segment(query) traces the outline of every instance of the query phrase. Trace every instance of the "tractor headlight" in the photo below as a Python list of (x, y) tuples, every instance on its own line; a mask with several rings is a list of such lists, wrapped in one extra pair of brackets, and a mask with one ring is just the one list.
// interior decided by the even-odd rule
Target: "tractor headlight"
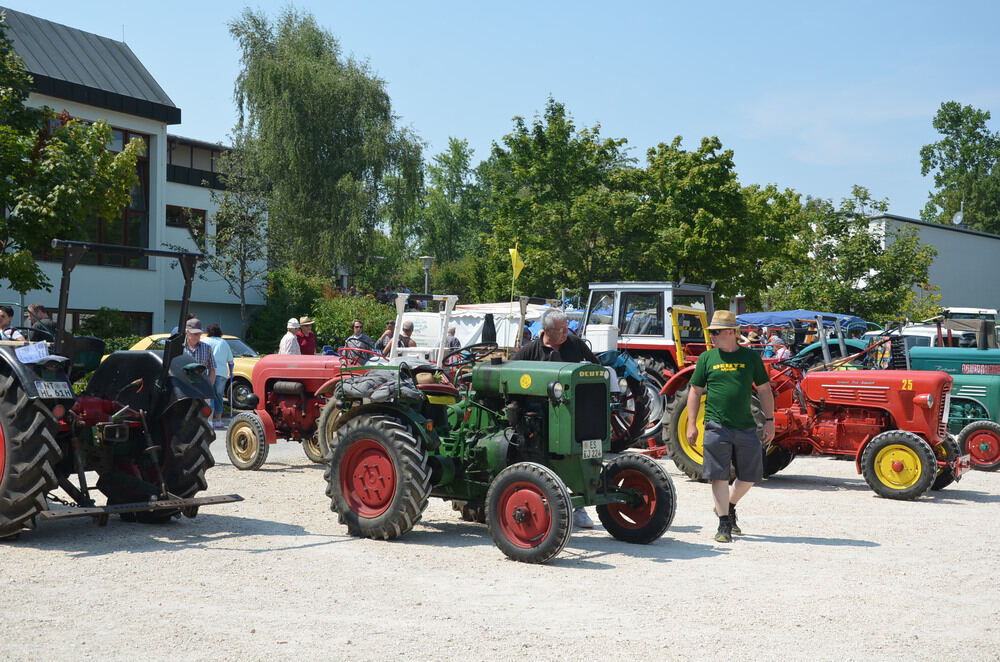
[(628, 390), (629, 386), (628, 383), (627, 378), (623, 378), (619, 379), (618, 384), (621, 390), (624, 391)]
[(564, 393), (564, 386), (558, 381), (549, 382), (547, 389), (549, 397), (553, 404), (556, 405), (561, 404)]
[(933, 394), (929, 393), (925, 393), (914, 396), (914, 403), (919, 406), (923, 407), (929, 410), (933, 408), (935, 402)]

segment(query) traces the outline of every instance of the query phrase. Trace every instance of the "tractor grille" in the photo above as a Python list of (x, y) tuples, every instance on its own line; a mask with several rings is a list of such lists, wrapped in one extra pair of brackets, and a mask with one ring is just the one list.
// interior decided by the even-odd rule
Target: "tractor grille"
[(608, 429), (609, 403), (607, 383), (593, 383), (577, 384), (574, 396), (575, 418), (575, 441), (580, 442), (585, 439), (604, 439)]
[(888, 389), (884, 387), (856, 386), (855, 387), (845, 386), (827, 386), (827, 390), (831, 401), (850, 403), (863, 402), (863, 403), (880, 404), (888, 403)]
[(958, 396), (977, 398), (983, 398), (987, 396), (987, 387), (978, 385), (960, 385), (953, 393), (953, 395)]
[(940, 394), (938, 420), (938, 430), (939, 438), (943, 440), (947, 438), (947, 420), (946, 416), (949, 410), (947, 399), (949, 393), (951, 389), (952, 384), (950, 380), (944, 383)]

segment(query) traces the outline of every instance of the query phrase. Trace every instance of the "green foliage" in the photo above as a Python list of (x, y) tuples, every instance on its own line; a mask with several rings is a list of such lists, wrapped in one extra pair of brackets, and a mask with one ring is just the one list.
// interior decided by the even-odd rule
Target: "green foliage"
[(921, 283), (907, 293), (901, 312), (904, 319), (916, 321), (926, 320), (941, 314), (941, 301), (940, 288), (926, 283)]
[(964, 204), (964, 220), (970, 228), (987, 232), (1000, 233), (1000, 168), (995, 167), (1000, 157), (1000, 132), (990, 131), (986, 125), (991, 113), (968, 106), (962, 106), (954, 101), (942, 103), (933, 121), (933, 126), (943, 138), (939, 141), (922, 147), (920, 151), (922, 176), (933, 171), (936, 190), (929, 194), (929, 200), (921, 214), (923, 221), (949, 223)]
[(338, 264), (354, 271), (360, 256), (378, 255), (379, 234), (402, 246), (412, 238), (422, 191), (422, 163), (420, 143), (396, 122), (384, 81), (375, 76), (365, 63), (344, 57), (337, 39), (317, 25), (312, 16), (287, 9), (273, 23), (262, 13), (247, 9), (228, 27), (241, 48), (242, 67), (236, 82), (236, 98), (239, 110), (238, 133), (245, 133), (252, 162), (270, 194), (269, 216), (270, 230), (269, 259), (272, 265), (290, 266), (304, 273), (328, 277)]
[(77, 331), (77, 335), (89, 335), (104, 339), (130, 335), (130, 328), (125, 314), (117, 309), (102, 306), (98, 311), (81, 322)]
[(790, 252), (798, 254), (809, 251), (811, 261), (787, 272), (769, 293), (771, 307), (777, 309), (803, 308), (853, 314), (874, 322), (896, 319), (909, 303), (913, 286), (928, 282), (928, 270), (936, 254), (934, 247), (921, 244), (917, 232), (911, 228), (896, 232), (885, 232), (884, 226), (871, 223), (871, 216), (886, 212), (887, 201), (873, 199), (864, 187), (854, 186), (851, 197), (843, 199), (838, 210), (830, 200), (808, 198), (803, 211), (805, 222), (789, 248)]
[[(144, 336), (132, 335), (122, 335), (116, 337), (98, 336), (105, 340), (106, 346), (105, 353), (109, 354), (117, 351), (128, 350), (142, 339)], [(78, 335), (82, 335), (81, 331)]]
[(105, 121), (88, 124), (63, 114), (57, 117), (50, 108), (26, 108), (31, 80), (0, 22), (0, 183), (0, 273), (13, 289), (22, 293), (32, 289), (49, 289), (52, 285), (36, 264), (33, 256), (48, 246), (52, 238), (70, 235), (76, 228), (95, 217), (106, 219), (119, 218), (128, 200), (129, 191), (137, 182), (135, 167), (136, 157), (144, 147), (140, 141), (134, 139), (117, 155), (105, 149), (111, 138), (111, 130)]
[(378, 303), (372, 296), (337, 296), (317, 301), (311, 316), (315, 321), (315, 332), (320, 336), (334, 336), (324, 342), (318, 342), (317, 345), (328, 344), (336, 348), (342, 345), (345, 339), (352, 334), (351, 322), (355, 319), (360, 319), (364, 326), (364, 333), (376, 340), (383, 331), (387, 320), (394, 319), (396, 314), (393, 306)]
[(509, 297), (512, 274), (509, 250), (517, 245), (526, 265), (516, 284), (515, 292), (549, 296), (563, 287), (578, 287), (590, 281), (608, 278), (619, 271), (619, 259), (630, 251), (631, 223), (636, 197), (630, 189), (633, 179), (621, 171), (631, 163), (624, 149), (625, 139), (600, 139), (599, 126), (578, 130), (563, 105), (549, 98), (543, 117), (536, 117), (530, 128), (522, 117), (514, 118), (514, 131), (503, 138), (503, 145), (494, 144), (490, 158), (476, 170), (483, 190), (483, 214), (494, 230), (486, 238), (480, 271), (487, 280), (477, 284), (480, 296), (494, 300)]
[(471, 162), (473, 153), (466, 141), (450, 137), (447, 151), (434, 157), (432, 163), (427, 165), (428, 187), (424, 198), (423, 221), (421, 225), (422, 252), (435, 257), (439, 265), (459, 261), (475, 243), (480, 232), (487, 229), (483, 225), (479, 212), (481, 193), (474, 180)]
[(324, 290), (329, 288), (328, 281), (313, 277), (304, 276), (289, 268), (284, 268), (270, 273), (268, 277), (266, 304), (253, 315), (246, 339), (258, 351), (264, 353), (272, 353), (276, 351), (281, 338), (286, 332), (288, 319), (310, 315), (317, 301), (321, 299)]

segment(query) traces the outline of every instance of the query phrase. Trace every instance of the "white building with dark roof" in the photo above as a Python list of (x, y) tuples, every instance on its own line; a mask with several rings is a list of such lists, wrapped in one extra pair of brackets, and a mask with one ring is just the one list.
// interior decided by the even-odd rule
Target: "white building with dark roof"
[[(174, 245), (196, 250), (182, 210), (189, 209), (211, 229), (211, 218), (216, 210), (208, 186), (219, 187), (216, 163), (225, 146), (168, 134), (168, 126), (180, 124), (181, 112), (125, 43), (0, 7), (6, 14), (6, 32), (34, 80), (28, 104), (36, 107), (47, 106), (87, 121), (106, 120), (114, 131), (111, 149), (119, 149), (134, 136), (144, 141), (147, 148), (137, 165), (140, 182), (120, 222), (95, 221), (75, 238), (107, 243), (159, 248)], [(74, 270), (69, 302), (70, 328), (101, 307), (115, 308), (127, 314), (134, 333), (141, 334), (169, 331), (177, 323), (184, 279), (166, 258), (127, 259), (90, 255)], [(217, 321), (226, 333), (239, 333), (240, 325), (238, 298), (227, 292), (225, 284), (209, 272), (209, 280), (195, 279), (190, 308), (206, 325)], [(31, 291), (24, 295), (0, 287), (0, 302), (39, 302), (54, 310), (59, 292)], [(44, 261), (41, 267), (53, 284), (59, 284), (60, 264)], [(248, 303), (261, 306), (265, 300), (256, 290), (248, 291)]]

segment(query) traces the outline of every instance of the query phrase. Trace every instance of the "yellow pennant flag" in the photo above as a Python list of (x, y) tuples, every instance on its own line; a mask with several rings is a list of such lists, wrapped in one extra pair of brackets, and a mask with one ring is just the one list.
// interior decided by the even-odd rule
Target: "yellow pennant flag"
[(508, 250), (511, 256), (513, 271), (513, 279), (516, 280), (525, 265), (519, 255), (517, 246), (514, 248)]

